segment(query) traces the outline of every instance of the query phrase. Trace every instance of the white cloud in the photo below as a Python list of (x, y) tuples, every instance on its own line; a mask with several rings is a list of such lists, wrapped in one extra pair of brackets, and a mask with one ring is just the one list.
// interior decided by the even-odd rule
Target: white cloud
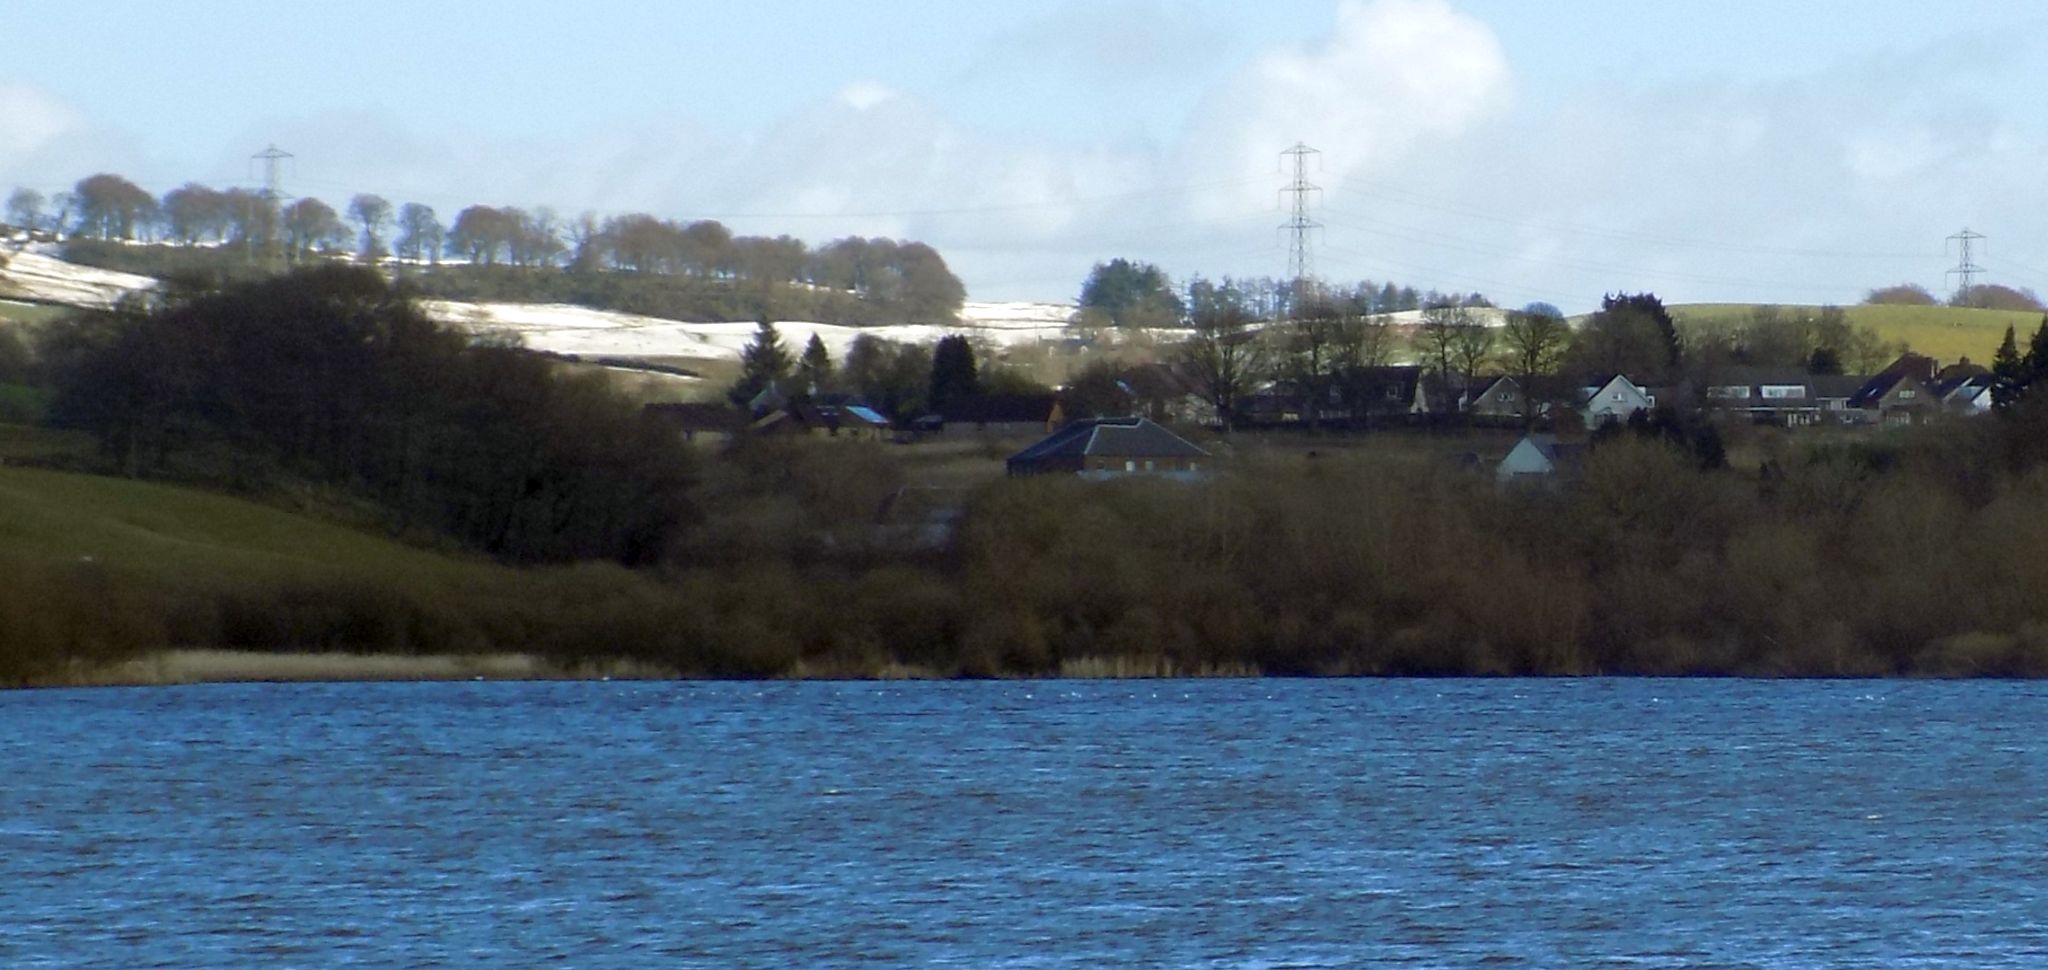
[(22, 85), (0, 85), (0, 165), (20, 159), (46, 147), (60, 137), (83, 127), (83, 118), (73, 108), (39, 89)]
[[(1266, 52), (1214, 96), (1201, 111), (1183, 148), (1194, 171), (1207, 170), (1225, 176), (1274, 171), (1279, 151), (1299, 141), (1321, 150), (1331, 180), (1380, 170), (1397, 163), (1428, 141), (1457, 135), (1505, 106), (1511, 100), (1509, 63), (1493, 33), (1485, 24), (1459, 13), (1443, 0), (1344, 0), (1330, 35), (1314, 45)], [(1271, 187), (1254, 185), (1228, 198), (1211, 198), (1209, 206), (1229, 208), (1254, 198), (1271, 198)]]
[(863, 80), (852, 83), (841, 89), (837, 96), (839, 102), (858, 111), (866, 111), (895, 99), (899, 94), (879, 81)]

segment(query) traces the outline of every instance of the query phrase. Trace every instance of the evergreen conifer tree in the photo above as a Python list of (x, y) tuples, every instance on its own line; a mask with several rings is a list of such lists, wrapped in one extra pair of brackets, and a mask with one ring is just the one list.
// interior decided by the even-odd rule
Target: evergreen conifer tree
[(2031, 338), (2029, 348), (2025, 356), (2021, 360), (2021, 372), (2024, 378), (2023, 383), (2030, 383), (2048, 373), (2048, 316), (2044, 316), (2042, 323)]
[(1992, 392), (1994, 409), (2002, 411), (2007, 409), (2018, 397), (2030, 378), (2031, 362), (2022, 359), (2017, 350), (2015, 329), (2009, 326), (1998, 349), (1994, 355), (1992, 366), (1993, 382)]
[(742, 350), (740, 378), (729, 393), (730, 399), (736, 404), (743, 407), (763, 390), (787, 377), (790, 373), (791, 359), (773, 323), (764, 317), (758, 321), (757, 330), (752, 341)]
[(928, 394), (930, 408), (941, 413), (954, 402), (975, 396), (979, 391), (978, 373), (973, 350), (966, 337), (956, 335), (942, 338), (934, 348)]
[(818, 334), (813, 333), (797, 363), (796, 374), (801, 393), (818, 393), (830, 384), (833, 374), (833, 364), (829, 352)]

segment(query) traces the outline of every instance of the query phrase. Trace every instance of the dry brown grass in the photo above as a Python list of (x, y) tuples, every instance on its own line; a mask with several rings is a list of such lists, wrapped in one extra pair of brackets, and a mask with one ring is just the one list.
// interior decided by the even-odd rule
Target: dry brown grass
[(1190, 668), (1163, 656), (1120, 656), (1087, 656), (1065, 659), (1060, 662), (1056, 676), (1062, 679), (1174, 679), (1187, 678), (1208, 679), (1257, 677), (1261, 675), (1257, 668), (1247, 663), (1204, 664)]
[(333, 653), (270, 653), (224, 650), (171, 650), (108, 666), (75, 668), (54, 677), (41, 686), (162, 686), (204, 683), (287, 682), (376, 682), (574, 679), (655, 679), (674, 676), (649, 665), (623, 660), (563, 667), (526, 654), (434, 655), (416, 656)]

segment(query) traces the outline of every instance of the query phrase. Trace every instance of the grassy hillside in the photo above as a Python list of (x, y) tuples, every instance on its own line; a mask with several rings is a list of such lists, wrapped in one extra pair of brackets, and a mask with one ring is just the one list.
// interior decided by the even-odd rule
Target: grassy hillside
[(429, 587), (501, 583), (517, 573), (485, 562), (454, 559), (372, 535), (235, 498), (161, 484), (36, 469), (0, 467), (0, 535), (5, 537), (6, 556), (16, 564), (55, 565), (91, 563), (171, 588), (218, 586), (246, 581), (387, 582), (394, 586)]
[[(2018, 331), (2024, 350), (2025, 338), (2041, 324), (2042, 315), (2023, 311), (2001, 311), (1933, 306), (1885, 305), (1858, 305), (1844, 308), (1852, 325), (1872, 328), (1883, 341), (1903, 341), (1913, 350), (1948, 364), (1962, 357), (1988, 364), (2009, 325)], [(1712, 324), (1737, 322), (1756, 308), (1748, 304), (1689, 304), (1670, 308), (1677, 319)]]
[(515, 652), (555, 655), (572, 636), (587, 645), (585, 626), (608, 634), (603, 614), (622, 600), (641, 603), (658, 596), (654, 582), (609, 565), (522, 571), (478, 559), (417, 548), (376, 535), (236, 498), (161, 484), (21, 467), (0, 467), (0, 684), (89, 680), (91, 669), (172, 647), (397, 654)]

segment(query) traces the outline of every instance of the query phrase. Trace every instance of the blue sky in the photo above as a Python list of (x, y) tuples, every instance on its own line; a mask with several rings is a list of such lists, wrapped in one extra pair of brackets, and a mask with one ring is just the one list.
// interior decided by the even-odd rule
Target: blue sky
[(122, 173), (158, 193), (186, 180), (245, 185), (254, 173), (247, 156), (273, 141), (296, 154), (285, 187), (339, 204), (359, 190), (435, 205), (445, 217), (471, 202), (726, 220), (738, 230), (822, 240), (854, 232), (924, 239), (940, 248), (978, 299), (1070, 299), (1091, 263), (1118, 255), (1158, 262), (1177, 277), (1284, 273), (1277, 153), (1298, 139), (1323, 150), (1316, 269), (1330, 280), (1374, 278), (1582, 309), (1608, 290), (1651, 290), (1677, 301), (1853, 302), (1866, 288), (1907, 279), (1941, 287), (1944, 237), (1967, 225), (1991, 237), (1985, 262), (1998, 282), (2048, 289), (2048, 182), (2047, 15), (2015, 3), (1531, 0), (1117, 0), (838, 2), (355, 2), (343, 4), (0, 1), (0, 184), (54, 192), (98, 170)]

